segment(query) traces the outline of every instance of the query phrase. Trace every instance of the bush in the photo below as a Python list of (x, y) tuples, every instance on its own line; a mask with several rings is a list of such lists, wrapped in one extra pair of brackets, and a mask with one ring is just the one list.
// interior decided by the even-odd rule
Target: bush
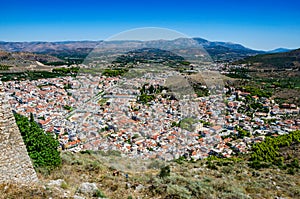
[(170, 166), (168, 165), (166, 166), (161, 168), (159, 175), (159, 177), (164, 178), (170, 176)]
[(291, 163), (291, 165), (290, 163), (291, 167), (295, 168), (299, 168), (299, 161), (296, 157)]
[(291, 175), (295, 175), (295, 173), (296, 173), (294, 168), (289, 168), (287, 171), (287, 173)]
[(106, 197), (104, 193), (102, 193), (102, 191), (98, 189), (93, 195), (93, 197), (107, 198)]
[(191, 192), (187, 189), (185, 187), (172, 184), (171, 184), (167, 186), (167, 198), (174, 198), (187, 199), (191, 198)]

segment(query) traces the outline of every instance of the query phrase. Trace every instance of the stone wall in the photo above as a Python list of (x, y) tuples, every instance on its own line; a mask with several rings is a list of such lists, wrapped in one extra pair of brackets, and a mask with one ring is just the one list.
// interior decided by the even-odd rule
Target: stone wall
[(18, 128), (10, 106), (7, 99), (7, 95), (4, 91), (3, 86), (0, 80), (0, 183), (6, 182), (26, 184), (34, 183), (38, 181), (37, 176), (27, 152), (26, 147), (23, 141), (20, 133)]

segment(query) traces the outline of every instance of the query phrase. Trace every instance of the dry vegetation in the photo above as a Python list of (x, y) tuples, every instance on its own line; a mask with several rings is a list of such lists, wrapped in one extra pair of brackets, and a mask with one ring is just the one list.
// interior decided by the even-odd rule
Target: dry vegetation
[[(300, 198), (300, 180), (299, 170), (293, 174), (288, 174), (287, 170), (282, 170), (275, 168), (271, 168), (256, 170), (248, 167), (245, 161), (239, 159), (227, 160), (206, 160), (195, 162), (161, 162), (157, 160), (147, 161), (128, 160), (117, 153), (89, 152), (84, 154), (78, 153), (77, 154), (67, 153), (62, 154), (63, 166), (50, 174), (39, 172), (40, 185), (26, 186), (4, 184), (0, 186), (1, 198), (73, 198), (74, 195), (80, 195), (86, 198), (93, 198), (94, 197), (78, 194), (78, 188), (82, 182), (94, 182), (102, 193), (108, 198), (217, 198), (274, 198), (278, 197), (289, 198)], [(65, 182), (59, 186), (47, 186), (50, 180), (55, 180), (62, 178)], [(160, 170), (166, 165), (170, 165), (170, 175), (166, 174), (159, 178)]]

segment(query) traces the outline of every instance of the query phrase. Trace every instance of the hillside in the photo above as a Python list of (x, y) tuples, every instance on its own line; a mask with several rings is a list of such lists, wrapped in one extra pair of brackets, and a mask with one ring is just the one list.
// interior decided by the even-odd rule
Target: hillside
[(248, 64), (251, 66), (259, 68), (280, 69), (299, 69), (300, 65), (300, 49), (299, 49), (288, 52), (280, 53), (265, 54), (263, 55), (258, 55), (250, 57), (248, 57), (237, 62), (235, 63), (242, 64)]
[(0, 42), (0, 50), (3, 50), (9, 52), (28, 52), (40, 54), (44, 54), (54, 56), (64, 60), (70, 61), (71, 60), (75, 63), (81, 63), (88, 54), (98, 45), (99, 45), (100, 41), (66, 41), (62, 42)]
[(245, 84), (245, 81), (249, 83), (246, 84), (265, 89), (266, 90), (271, 91), (273, 94), (272, 98), (280, 102), (293, 103), (299, 105), (300, 101), (299, 97), (300, 91), (300, 48), (289, 52), (258, 55), (242, 59), (233, 63), (233, 66), (242, 64), (246, 64), (241, 68), (232, 68), (231, 71), (230, 77), (245, 79), (247, 79), (241, 84)]
[(0, 64), (1, 68), (0, 69), (2, 72), (11, 71), (34, 70), (45, 69), (46, 71), (50, 67), (43, 64), (58, 63), (62, 65), (64, 64), (63, 60), (60, 59), (56, 57), (48, 55), (39, 54), (24, 52), (10, 52), (0, 51)]
[[(172, 198), (196, 199), (219, 198), (275, 198), (279, 197), (290, 198), (300, 198), (299, 188), (300, 184), (299, 171), (289, 174), (287, 170), (282, 170), (274, 168), (255, 169), (248, 166), (247, 163), (239, 159), (209, 160), (204, 160), (196, 162), (164, 162), (157, 160), (145, 162), (123, 158), (118, 153), (97, 151), (99, 152), (94, 152), (78, 153), (74, 154), (70, 153), (62, 153), (63, 164), (61, 168), (54, 171), (50, 175), (39, 173), (40, 185), (28, 187), (24, 187), (16, 185), (6, 184), (0, 185), (1, 198), (19, 198), (20, 195), (26, 198), (74, 198), (79, 198), (79, 196), (86, 198), (97, 198), (100, 196), (106, 196), (106, 198), (116, 199), (121, 198), (127, 199), (144, 198), (154, 199), (159, 198), (165, 199)], [(89, 194), (80, 192), (80, 188), (83, 182), (94, 183), (96, 189)], [(169, 168), (164, 165), (169, 165), (170, 173), (167, 170), (164, 175), (161, 174), (162, 168)]]

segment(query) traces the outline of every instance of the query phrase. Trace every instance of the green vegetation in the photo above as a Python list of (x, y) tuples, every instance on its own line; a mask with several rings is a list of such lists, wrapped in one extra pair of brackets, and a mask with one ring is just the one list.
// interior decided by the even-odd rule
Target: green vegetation
[(248, 73), (251, 72), (248, 69), (244, 68), (233, 68), (235, 69), (230, 69), (229, 72), (230, 73), (225, 75), (232, 78), (246, 79), (250, 79), (251, 78)]
[(118, 57), (117, 58), (113, 63), (120, 63), (121, 65), (125, 65), (129, 63), (133, 63), (135, 64), (139, 62), (142, 63), (165, 63), (169, 65), (175, 65), (176, 63), (184, 65), (189, 65), (190, 63), (184, 60), (184, 58), (175, 54), (175, 53), (165, 50), (153, 48), (141, 48), (143, 49), (139, 49), (126, 53), (126, 55), (122, 55)]
[(55, 66), (57, 64), (61, 65), (61, 63), (63, 63), (62, 65), (69, 65), (67, 66), (74, 64), (81, 64), (93, 49), (94, 48), (75, 48), (77, 49), (73, 49), (57, 50), (49, 50), (49, 52), (44, 52), (50, 55), (54, 56), (64, 61), (60, 62), (45, 62), (47, 63), (42, 62), (46, 65), (53, 65)]
[(222, 137), (223, 139), (228, 138), (232, 138), (232, 140), (243, 139), (245, 137), (250, 137), (251, 133), (250, 135), (250, 132), (245, 130), (238, 126), (237, 127), (236, 125), (235, 130), (237, 130), (237, 133), (236, 134), (231, 132), (229, 135), (223, 136)]
[(167, 88), (159, 85), (154, 86), (152, 85), (149, 86), (149, 84), (144, 84), (140, 90), (141, 95), (139, 96), (138, 97), (138, 101), (143, 103), (146, 104), (151, 101), (155, 99), (155, 94), (160, 94), (163, 90), (167, 90)]
[(63, 61), (58, 61), (56, 62), (49, 62), (43, 63), (43, 64), (51, 66), (58, 66), (67, 65), (67, 63)]
[(45, 133), (33, 119), (32, 113), (29, 121), (27, 117), (18, 114), (14, 114), (15, 118), (20, 131), (27, 149), (29, 155), (32, 160), (33, 164), (36, 169), (45, 169), (49, 171), (61, 165), (61, 161), (60, 152), (58, 151), (59, 143), (53, 136), (53, 134)]
[(238, 138), (250, 137), (250, 132), (243, 129), (237, 126), (236, 129), (238, 132), (238, 136), (237, 134)]
[(100, 190), (98, 189), (93, 196), (95, 197), (102, 198), (106, 198), (105, 194)]
[[(251, 161), (250, 165), (255, 168), (267, 167), (273, 165), (271, 164), (284, 168), (284, 161), (285, 161), (284, 157), (280, 154), (280, 148), (287, 147), (288, 147), (294, 144), (299, 144), (300, 142), (300, 131), (295, 131), (285, 135), (281, 135), (277, 137), (266, 137), (266, 140), (260, 143), (254, 144), (252, 148)], [(297, 159), (295, 163), (290, 164), (289, 166), (299, 168), (298, 159)]]
[(9, 70), (12, 66), (4, 65), (0, 64), (0, 71), (5, 71)]
[(249, 92), (252, 96), (264, 97), (268, 98), (272, 96), (272, 93), (269, 91), (265, 91), (261, 89), (254, 86), (249, 85), (241, 87), (241, 90), (245, 92)]
[(121, 69), (118, 68), (114, 69), (106, 69), (102, 72), (102, 76), (103, 75), (111, 77), (114, 77), (122, 75), (127, 72), (128, 72), (128, 69)]
[(203, 120), (200, 120), (198, 121), (204, 125), (202, 126), (209, 127), (213, 125), (209, 122)]
[(149, 84), (144, 84), (140, 90), (140, 93), (143, 94), (159, 94), (164, 90), (166, 90), (167, 92), (168, 88), (160, 85), (154, 85), (156, 86), (150, 85), (149, 87)]
[(170, 176), (171, 170), (169, 165), (165, 166), (160, 169), (159, 177), (161, 178), (164, 178)]
[(194, 125), (199, 121), (194, 118), (188, 117), (190, 118), (185, 118), (180, 121), (178, 125), (182, 128), (187, 130), (190, 131), (194, 131), (195, 127)]
[(248, 57), (242, 60), (237, 61), (235, 64), (246, 64), (257, 65), (261, 67), (274, 67), (280, 69), (288, 68), (296, 66), (295, 65), (295, 63), (299, 63), (300, 59), (299, 57), (300, 49), (289, 52), (282, 53), (266, 54), (265, 54)]
[(64, 105), (63, 108), (67, 110), (72, 111), (74, 109), (72, 107), (68, 105)]
[(205, 88), (201, 89), (198, 89), (194, 90), (197, 95), (197, 97), (204, 97), (209, 95), (209, 90)]
[(68, 89), (72, 89), (72, 85), (68, 83), (64, 85), (64, 89), (67, 90)]
[(101, 98), (98, 102), (98, 104), (102, 106), (106, 104), (108, 100), (107, 98)]
[[(227, 61), (231, 61), (238, 60), (244, 57), (247, 57), (254, 54), (260, 53), (259, 51), (255, 51), (250, 49), (243, 48), (245, 49), (235, 49), (231, 47), (227, 46), (227, 47), (222, 44), (218, 45), (210, 45), (204, 48), (213, 59), (215, 61), (220, 61), (222, 62)], [(200, 40), (200, 44), (202, 43)]]
[(138, 101), (142, 103), (147, 104), (149, 102), (150, 102), (155, 99), (155, 96), (154, 95), (140, 94), (142, 95), (138, 96)]
[(300, 88), (300, 80), (299, 76), (294, 77), (290, 77), (284, 76), (285, 77), (269, 78), (261, 78), (257, 79), (258, 84), (259, 83), (263, 83), (266, 84), (265, 87), (285, 88), (291, 89)]
[(79, 71), (79, 67), (72, 67), (70, 68), (56, 68), (51, 71), (53, 72), (47, 71), (28, 71), (13, 73), (5, 73), (1, 78), (2, 81), (22, 80), (35, 80), (45, 78), (54, 78), (64, 76), (76, 76), (77, 72)]

